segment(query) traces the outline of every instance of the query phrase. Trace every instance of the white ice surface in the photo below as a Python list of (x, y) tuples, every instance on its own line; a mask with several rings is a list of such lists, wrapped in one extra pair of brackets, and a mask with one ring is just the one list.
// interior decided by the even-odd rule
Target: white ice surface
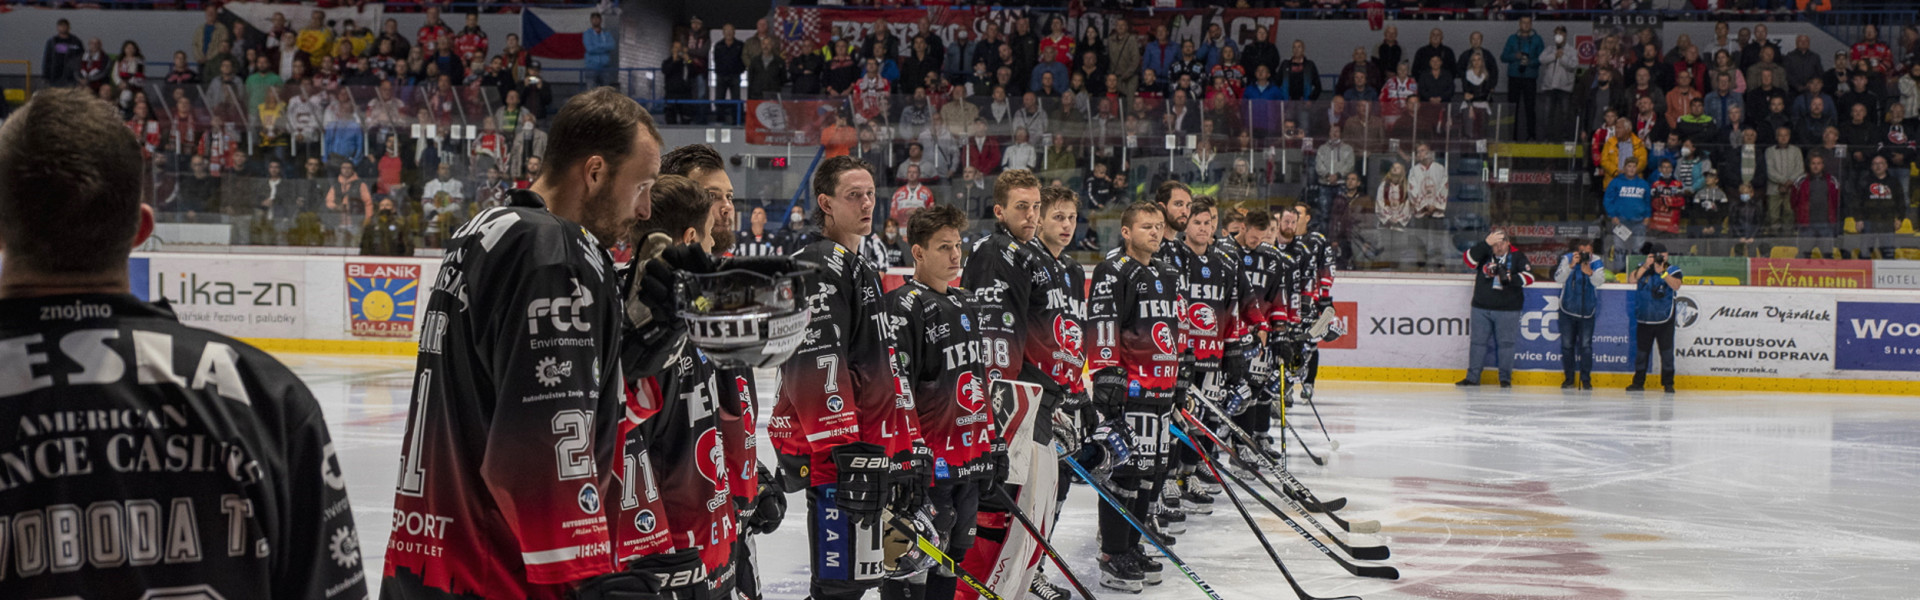
[[(1291, 468), (1323, 499), (1348, 497), (1347, 520), (1376, 519), (1384, 526), (1380, 535), (1349, 535), (1352, 546), (1387, 544), (1394, 555), (1384, 563), (1401, 569), (1399, 582), (1351, 577), (1250, 499), (1247, 506), (1305, 589), (1318, 597), (1415, 598), (1920, 598), (1920, 401), (1905, 397), (1697, 392), (1632, 395), (1616, 390), (1570, 393), (1544, 388), (1458, 390), (1450, 386), (1328, 382), (1319, 387), (1320, 408), (1342, 449), (1332, 454), (1309, 412), (1295, 415), (1312, 448), (1331, 462), (1318, 468), (1296, 451)], [(379, 579), (414, 359), (284, 355), (322, 401), (349, 482), (371, 582)], [(1223, 494), (1213, 515), (1192, 517), (1174, 549), (1227, 600), (1295, 598)], [(759, 539), (761, 569), (771, 598), (796, 599), (806, 596), (804, 498), (792, 495), (788, 520), (777, 532)], [(1054, 542), (1091, 586), (1095, 572), (1095, 494), (1076, 485)], [(1204, 598), (1170, 567), (1164, 584), (1150, 587), (1141, 599)], [(762, 375), (763, 408), (772, 405), (770, 376)], [(1096, 588), (1100, 598), (1136, 597)]]

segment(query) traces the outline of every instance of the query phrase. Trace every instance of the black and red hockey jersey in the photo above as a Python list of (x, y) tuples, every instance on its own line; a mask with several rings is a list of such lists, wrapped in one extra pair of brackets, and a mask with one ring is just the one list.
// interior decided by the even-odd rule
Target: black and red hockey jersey
[(0, 421), (0, 535), (0, 598), (155, 598), (172, 588), (180, 598), (362, 599), (367, 595), (359, 543), (343, 475), (320, 406), (301, 380), (270, 356), (239, 341), (181, 324), (169, 310), (126, 294), (86, 294), (0, 300), (0, 345), (9, 359), (0, 363)]
[(1307, 297), (1302, 304), (1311, 304), (1314, 315), (1302, 315), (1309, 323), (1325, 307), (1331, 304), (1335, 271), (1336, 251), (1324, 235), (1319, 232), (1311, 231), (1294, 239), (1295, 253), (1300, 262), (1299, 269), (1300, 277), (1304, 278)]
[(1236, 264), (1236, 300), (1234, 325), (1228, 335), (1229, 341), (1244, 341), (1259, 332), (1267, 331), (1271, 297), (1271, 284), (1275, 279), (1278, 258), (1269, 246), (1263, 244), (1253, 247), (1246, 247), (1232, 240), (1217, 247)]
[(1184, 303), (1178, 291), (1178, 271), (1158, 259), (1152, 264), (1143, 264), (1124, 253), (1104, 261), (1095, 269), (1089, 300), (1089, 322), (1094, 332), (1090, 367), (1095, 371), (1118, 367), (1125, 371), (1128, 382), (1128, 401), (1170, 403), (1175, 382), (1178, 376), (1178, 365), (1184, 339), (1183, 325)]
[[(1061, 274), (1069, 307), (1059, 323), (1055, 323), (1055, 334), (1065, 347), (1071, 350), (1073, 357), (1066, 370), (1071, 381), (1061, 381), (1069, 393), (1079, 394), (1086, 391), (1086, 340), (1084, 334), (1087, 321), (1087, 272), (1074, 258), (1064, 252), (1052, 257), (1056, 271)], [(1043, 258), (1052, 254), (1037, 238), (1030, 240), (1030, 247)]]
[(1187, 347), (1195, 357), (1195, 368), (1207, 371), (1220, 370), (1224, 345), (1235, 325), (1239, 283), (1236, 262), (1217, 246), (1209, 246), (1205, 252), (1189, 252), (1190, 259), (1184, 271), (1185, 277), (1184, 297), (1186, 301), (1184, 313), (1189, 333)]
[(1050, 395), (1061, 395), (1081, 376), (1083, 360), (1081, 331), (1071, 312), (1070, 282), (1058, 271), (1057, 262), (1031, 244), (1017, 241), (1004, 225), (997, 225), (995, 233), (975, 243), (961, 276), (962, 286), (972, 291), (981, 308), (982, 330), (988, 342), (988, 375), (990, 379), (1013, 379), (1040, 384)]
[(1310, 268), (1309, 261), (1302, 257), (1300, 245), (1291, 242), (1283, 246), (1268, 244), (1262, 245), (1274, 260), (1272, 278), (1269, 283), (1269, 303), (1268, 325), (1271, 332), (1283, 332), (1300, 325), (1302, 314), (1311, 307), (1308, 284), (1310, 277), (1306, 269)]
[(986, 363), (984, 357), (986, 341), (979, 328), (980, 312), (969, 291), (951, 286), (944, 295), (917, 281), (910, 281), (886, 295), (885, 305), (898, 335), (895, 343), (903, 366), (902, 378), (911, 387), (923, 437), (933, 455), (933, 473), (936, 480), (959, 480), (985, 474), (991, 467), (983, 458), (993, 440), (993, 412), (988, 404)]
[[(647, 460), (654, 478), (643, 483), (649, 487), (658, 486), (673, 550), (698, 549), (711, 581), (726, 580), (738, 529), (731, 488), (730, 463), (719, 419), (722, 406), (738, 405), (737, 388), (706, 355), (688, 346), (672, 366), (657, 376), (636, 381), (629, 394), (632, 412), (641, 420), (627, 438), (645, 440)], [(633, 533), (641, 533), (635, 524), (615, 521), (616, 542)]]
[(837, 470), (830, 454), (836, 447), (852, 443), (875, 444), (903, 470), (914, 456), (920, 435), (912, 397), (898, 379), (891, 334), (885, 320), (878, 272), (850, 249), (817, 234), (807, 234), (794, 258), (822, 269), (801, 285), (812, 317), (800, 347), (781, 368), (781, 384), (767, 432), (777, 451), (789, 462), (802, 466), (814, 486), (837, 483)]
[(465, 594), (493, 598), (561, 598), (571, 582), (608, 572), (615, 566), (604, 498), (611, 490), (624, 411), (618, 347), (622, 320), (621, 301), (610, 256), (584, 228), (547, 212), (542, 199), (528, 190), (515, 190), (508, 206), (489, 209), (455, 232), (422, 320), (422, 332), (381, 592), (383, 599), (438, 598)]
[(757, 386), (751, 370), (721, 368), (722, 386), (731, 385), (735, 391), (733, 401), (723, 403), (719, 412), (720, 428), (726, 454), (730, 461), (729, 472), (733, 479), (730, 485), (736, 508), (744, 507), (757, 497), (759, 488), (756, 423), (758, 416)]

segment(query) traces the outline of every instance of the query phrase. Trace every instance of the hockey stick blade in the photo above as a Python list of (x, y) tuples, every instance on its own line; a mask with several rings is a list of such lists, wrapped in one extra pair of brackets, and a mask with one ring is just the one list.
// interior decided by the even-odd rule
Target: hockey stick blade
[[(1302, 516), (1317, 530), (1356, 559), (1365, 560), (1383, 560), (1390, 557), (1390, 550), (1385, 546), (1353, 547), (1325, 527), (1294, 499), (1283, 493), (1280, 498)], [(1236, 456), (1236, 452), (1224, 444), (1205, 424), (1189, 412), (1180, 409), (1179, 413), (1184, 419), (1193, 424), (1196, 430), (1204, 434), (1231, 457)], [(1275, 514), (1280, 515), (1280, 510), (1239, 477), (1230, 472), (1220, 473), (1233, 479), (1233, 482), (1241, 486), (1260, 503)]]
[(1222, 424), (1237, 438), (1253, 450), (1252, 457), (1243, 457), (1241, 462), (1247, 463), (1249, 458), (1259, 468), (1248, 467), (1257, 473), (1259, 469), (1266, 469), (1279, 476), (1284, 476), (1284, 480), (1291, 486), (1297, 487), (1304, 501), (1309, 501), (1316, 505), (1333, 507), (1329, 510), (1338, 510), (1346, 505), (1345, 498), (1338, 498), (1330, 502), (1320, 502), (1304, 484), (1293, 478), (1289, 472), (1245, 431), (1232, 421), (1225, 411), (1220, 408), (1218, 404), (1204, 397), (1199, 397), (1200, 404), (1217, 416), (1222, 418)]
[[(1254, 519), (1231, 486), (1223, 486), (1223, 489), (1238, 512), (1254, 534), (1294, 592), (1303, 600), (1328, 600), (1314, 597), (1307, 593), (1298, 583), (1286, 567), (1264, 532)], [(1206, 468), (1223, 481), (1228, 475), (1222, 472), (1212, 460), (1179, 426), (1170, 424), (1169, 429), (1171, 433), (1198, 453)], [(1359, 596), (1346, 596), (1337, 600), (1360, 600)], [(1309, 535), (1307, 539), (1318, 546), (1318, 542)], [(1295, 525), (1296, 532), (1306, 534)]]
[(1113, 508), (1131, 526), (1142, 534), (1142, 539), (1157, 548), (1169, 562), (1173, 563), (1186, 577), (1198, 587), (1212, 600), (1223, 600), (1219, 594), (1186, 563), (1144, 526), (1125, 506), (1097, 481), (1089, 471), (1068, 455), (1064, 446), (1055, 440), (1053, 447), (1060, 459), (1085, 481), (1107, 505)]
[(890, 522), (896, 530), (913, 535), (917, 547), (932, 557), (942, 566), (955, 573), (958, 579), (964, 582), (976, 591), (984, 600), (1004, 600), (1004, 598), (993, 592), (991, 588), (960, 567), (958, 563), (930, 541), (914, 532), (912, 526), (901, 517), (895, 515)]
[(1319, 466), (1325, 466), (1327, 461), (1314, 453), (1306, 442), (1304, 436), (1299, 433), (1290, 422), (1285, 423), (1286, 431), (1291, 432), (1301, 448), (1314, 463)]

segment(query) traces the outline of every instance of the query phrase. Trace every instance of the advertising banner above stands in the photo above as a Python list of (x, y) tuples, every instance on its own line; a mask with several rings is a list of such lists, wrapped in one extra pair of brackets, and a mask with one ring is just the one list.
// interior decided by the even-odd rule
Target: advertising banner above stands
[(1902, 261), (1876, 260), (1872, 262), (1873, 274), (1873, 287), (1877, 289), (1920, 289), (1920, 261)]
[[(1018, 8), (929, 6), (922, 9), (851, 9), (796, 7), (779, 7), (775, 14), (788, 56), (817, 50), (835, 37), (867, 39), (877, 23), (885, 22), (890, 36), (906, 41), (919, 34), (923, 18), (944, 42), (951, 43), (959, 31), (966, 30), (970, 40), (978, 40), (982, 32), (994, 27), (1005, 33), (1014, 31), (1014, 21), (1028, 12)], [(1077, 37), (1091, 23), (1108, 32), (1112, 21), (1125, 17), (1128, 21), (1128, 28), (1140, 35), (1148, 35), (1156, 26), (1167, 25), (1174, 40), (1201, 39), (1210, 26), (1220, 24), (1225, 35), (1240, 45), (1255, 40), (1258, 27), (1268, 27), (1270, 41), (1276, 37), (1275, 25), (1282, 20), (1282, 11), (1275, 9), (1227, 9), (1181, 10), (1155, 10), (1086, 12), (1066, 18), (1066, 30)], [(1047, 30), (1045, 21), (1060, 15), (1046, 14), (1037, 17), (1033, 27), (1037, 35)]]
[(1875, 261), (1753, 258), (1748, 260), (1749, 274), (1748, 285), (1775, 287), (1809, 287), (1863, 289), (1872, 288), (1874, 283), (1873, 270)]

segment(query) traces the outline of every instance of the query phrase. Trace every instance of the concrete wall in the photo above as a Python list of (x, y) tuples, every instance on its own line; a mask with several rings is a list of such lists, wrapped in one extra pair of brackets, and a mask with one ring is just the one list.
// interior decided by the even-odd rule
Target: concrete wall
[[(63, 17), (71, 21), (73, 33), (83, 39), (100, 38), (108, 53), (116, 53), (122, 42), (130, 39), (139, 44), (149, 61), (170, 61), (173, 51), (186, 49), (190, 31), (204, 22), (201, 11), (114, 11), (83, 9), (64, 10), (22, 7), (0, 14), (0, 59), (25, 59), (33, 61), (37, 75), (46, 40), (54, 34), (56, 22)], [(483, 14), (479, 23), (489, 36), (490, 48), (496, 50), (504, 45), (507, 33), (517, 34), (521, 31), (520, 15)], [(386, 15), (396, 20), (402, 33), (412, 40), (415, 32), (424, 24), (424, 14), (390, 14)], [(578, 68), (581, 61), (540, 59), (545, 68)], [(304, 11), (299, 5), (287, 5), (285, 13), (295, 23), (305, 22)], [(458, 28), (463, 17), (442, 17), (451, 26)], [(162, 71), (148, 73), (155, 77), (165, 76)], [(567, 81), (572, 76), (560, 76)]]

